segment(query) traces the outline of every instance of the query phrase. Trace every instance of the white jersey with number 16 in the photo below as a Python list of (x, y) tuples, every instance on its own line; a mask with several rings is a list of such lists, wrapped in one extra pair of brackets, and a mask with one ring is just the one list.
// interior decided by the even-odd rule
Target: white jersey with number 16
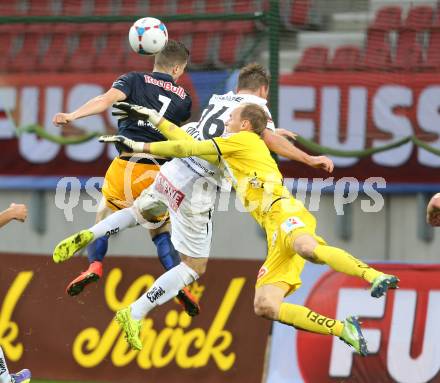
[[(197, 157), (190, 157), (188, 158), (176, 158), (161, 166), (160, 173), (168, 179), (176, 189), (181, 191), (185, 196), (186, 202), (181, 208), (185, 210), (190, 208), (193, 213), (207, 211), (212, 209), (215, 202), (217, 186), (222, 186), (223, 175), (217, 166), (213, 165), (208, 162)], [(198, 122), (187, 124), (181, 127), (188, 133), (196, 139), (200, 140), (204, 140), (227, 135), (225, 127), (225, 123), (229, 118), (232, 110), (241, 104), (246, 103), (252, 103), (257, 104), (263, 107), (270, 118), (271, 116), (266, 104), (266, 100), (257, 96), (248, 94), (236, 94), (231, 91), (223, 95), (213, 95), (210, 100), (208, 105), (203, 111), (201, 117)], [(275, 129), (274, 125), (271, 118), (268, 123), (267, 128), (273, 130)]]

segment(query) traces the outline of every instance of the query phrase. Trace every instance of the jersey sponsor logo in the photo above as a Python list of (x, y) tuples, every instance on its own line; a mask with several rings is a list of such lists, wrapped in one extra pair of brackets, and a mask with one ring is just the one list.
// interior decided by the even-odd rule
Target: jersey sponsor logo
[(2, 374), (6, 373), (6, 364), (4, 360), (2, 359), (4, 358), (0, 358), (0, 375), (4, 375)]
[(156, 178), (155, 183), (155, 187), (157, 191), (166, 196), (169, 203), (169, 207), (175, 211), (179, 208), (185, 196), (184, 193), (179, 190), (161, 173), (159, 173)]
[(110, 231), (107, 231), (105, 235), (108, 237), (112, 235), (114, 235), (118, 233), (119, 231), (119, 227), (117, 227), (117, 228), (109, 230)]
[(306, 317), (311, 321), (320, 325), (325, 325), (328, 329), (332, 330), (336, 323), (335, 319), (328, 318), (318, 313), (311, 310), (310, 309)]
[(156, 127), (149, 122), (147, 121), (142, 120), (138, 120), (137, 122), (137, 126), (140, 127), (145, 127), (147, 126), (152, 128), (157, 131), (159, 131)]
[(184, 163), (188, 165), (189, 169), (190, 168), (198, 174), (200, 175), (201, 174), (190, 165), (192, 164), (201, 170), (205, 173), (211, 176), (213, 176), (217, 173), (216, 172), (210, 169), (209, 169), (201, 163), (192, 157), (187, 157), (189, 158), (183, 158), (181, 159)]
[(281, 228), (287, 233), (288, 233), (295, 229), (307, 226), (297, 217), (293, 217), (290, 217), (281, 224)]
[(201, 140), (204, 138), (201, 135), (200, 131), (199, 131), (197, 126), (191, 126), (186, 130), (186, 134), (187, 133), (193, 137), (193, 138), (197, 140)]
[(186, 95), (186, 93), (184, 89), (180, 86), (176, 86), (172, 83), (168, 81), (160, 80), (158, 80), (148, 75), (144, 75), (145, 83), (150, 84), (161, 87), (162, 88), (167, 91), (174, 93), (182, 99), (185, 99)]
[(258, 274), (257, 275), (257, 279), (258, 279), (262, 278), (266, 273), (267, 275), (268, 269), (266, 266), (262, 266), (259, 270)]
[(231, 101), (239, 103), (243, 101), (244, 99), (244, 98), (239, 96), (228, 94), (224, 94), (226, 95), (214, 95), (213, 97), (217, 102), (218, 100), (225, 101)]
[(146, 295), (148, 299), (151, 303), (153, 303), (159, 298), (165, 294), (165, 290), (161, 287), (153, 287), (151, 290), (146, 293)]

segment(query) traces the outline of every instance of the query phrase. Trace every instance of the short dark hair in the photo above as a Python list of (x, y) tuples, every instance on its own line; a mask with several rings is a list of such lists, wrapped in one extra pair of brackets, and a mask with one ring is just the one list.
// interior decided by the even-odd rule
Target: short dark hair
[(241, 121), (245, 120), (249, 121), (252, 127), (252, 131), (261, 136), (266, 127), (268, 122), (268, 118), (267, 114), (262, 107), (256, 104), (248, 103), (243, 105), (241, 111), (240, 117)]
[(270, 77), (266, 69), (261, 65), (257, 63), (252, 63), (245, 66), (241, 69), (239, 73), (237, 89), (239, 90), (244, 89), (255, 91), (259, 89), (262, 86), (268, 87), (269, 83)]
[(189, 59), (190, 52), (183, 43), (173, 40), (169, 40), (164, 48), (164, 49), (155, 56), (155, 65), (156, 65), (162, 68), (170, 68), (174, 66), (179, 64), (181, 65), (187, 63)]

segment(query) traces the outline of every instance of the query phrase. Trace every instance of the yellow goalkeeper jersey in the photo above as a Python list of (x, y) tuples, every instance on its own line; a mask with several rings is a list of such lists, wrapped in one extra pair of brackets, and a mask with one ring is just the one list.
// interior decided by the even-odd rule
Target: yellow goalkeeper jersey
[(219, 165), (224, 171), (226, 177), (230, 179), (242, 203), (260, 225), (264, 226), (264, 215), (269, 210), (273, 203), (281, 198), (292, 198), (291, 194), (283, 185), (283, 178), (264, 141), (255, 133), (248, 131), (242, 131), (226, 137), (221, 137), (205, 141), (185, 140), (150, 143), (150, 153), (166, 157), (178, 157), (201, 156), (211, 162)]

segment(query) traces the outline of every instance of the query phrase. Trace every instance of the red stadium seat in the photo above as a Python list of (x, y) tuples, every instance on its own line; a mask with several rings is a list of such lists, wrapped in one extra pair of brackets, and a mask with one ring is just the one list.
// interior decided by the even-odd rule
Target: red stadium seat
[(53, 3), (49, 0), (29, 0), (27, 7), (27, 14), (33, 16), (43, 16), (52, 15), (55, 13), (53, 8), (52, 7)]
[(307, 48), (303, 53), (300, 62), (295, 66), (295, 71), (300, 71), (307, 72), (320, 71), (324, 70), (328, 63), (328, 56), (329, 52), (327, 46), (314, 46)]
[(93, 64), (93, 69), (102, 72), (108, 72), (117, 73), (122, 72), (126, 53), (128, 48), (127, 49), (128, 42), (126, 33), (128, 26), (124, 23), (115, 23), (113, 24), (107, 24), (108, 31), (106, 36), (105, 45), (100, 51)]
[(139, 55), (133, 51), (129, 48), (125, 55), (125, 59), (123, 65), (122, 72), (126, 73), (127, 72), (134, 71), (149, 72), (153, 70), (154, 63), (154, 59), (150, 56)]
[(257, 10), (260, 11), (268, 12), (270, 8), (270, 0), (260, 0), (259, 4), (258, 2), (257, 5)]
[(431, 28), (433, 30), (440, 30), (440, 9), (434, 14), (433, 21)]
[(106, 32), (106, 25), (99, 23), (87, 23), (79, 26), (79, 32), (77, 35), (78, 43), (73, 53), (69, 58), (66, 67), (67, 71), (86, 72), (90, 72), (95, 61), (98, 56), (98, 44), (97, 39), (102, 36), (102, 34)]
[(389, 45), (389, 31), (381, 29), (369, 28), (367, 31), (366, 46), (371, 48), (374, 47), (386, 45)]
[(345, 46), (341, 46), (336, 49), (334, 56), (331, 62), (326, 69), (330, 70), (341, 71), (352, 71), (357, 69), (361, 61), (361, 50), (358, 46), (347, 45)]
[(62, 34), (52, 34), (49, 47), (45, 55), (42, 56), (40, 61), (38, 67), (41, 71), (54, 72), (63, 71), (65, 68), (66, 57), (68, 56), (69, 52), (69, 45), (67, 41), (67, 36)]
[(194, 24), (191, 22), (169, 22), (171, 23), (167, 23), (167, 28), (169, 39), (180, 41), (184, 39), (184, 36), (189, 36), (191, 32), (193, 29)]
[(426, 71), (440, 71), (440, 30), (431, 31), (429, 38), (429, 45), (427, 50), (426, 61), (420, 65), (418, 69)]
[(253, 1), (252, 0), (248, 1), (250, 0), (246, 1), (234, 1), (232, 5), (232, 9), (234, 13), (251, 13), (255, 11), (255, 5)]
[(1, 2), (0, 3), (0, 15), (5, 16), (12, 16), (21, 15), (25, 12), (17, 6), (20, 5), (15, 1), (3, 1)]
[(118, 23), (113, 23), (105, 24), (105, 30), (110, 34), (118, 34), (122, 36), (123, 35), (127, 40), (128, 42), (128, 31), (130, 27), (133, 23), (131, 22), (116, 22)]
[(15, 31), (20, 28), (21, 24), (16, 24), (14, 28), (11, 28), (11, 25), (5, 24), (0, 24), (0, 45), (2, 48), (2, 56), (6, 56), (8, 53), (12, 51), (13, 43), (13, 36), (15, 35)]
[(79, 0), (63, 0), (65, 1), (59, 3), (63, 6), (61, 11), (63, 15), (68, 16), (80, 16), (84, 14), (85, 12), (85, 4), (83, 1)]
[[(235, 56), (235, 47), (236, 41), (240, 40), (240, 34), (236, 32), (235, 40), (232, 36), (232, 31), (227, 27), (232, 25), (225, 22), (217, 21), (213, 22), (202, 22), (197, 24), (196, 31), (192, 36), (191, 47), (191, 62), (195, 64), (207, 64), (213, 62), (209, 58), (209, 50), (215, 38), (218, 36), (220, 42), (218, 51), (219, 59), (224, 63), (229, 63), (234, 62)], [(204, 9), (205, 13), (222, 13), (229, 12), (226, 2), (214, 0), (204, 0)], [(242, 12), (247, 6), (242, 2), (235, 2), (234, 7), (237, 7), (234, 12)]]
[(228, 10), (224, 1), (214, 0), (201, 0), (204, 4), (204, 12), (207, 13), (224, 13), (228, 11)]
[(56, 24), (52, 26), (52, 32), (50, 36), (50, 42), (47, 50), (41, 58), (38, 65), (39, 70), (51, 72), (56, 71), (66, 71), (66, 60), (71, 52), (71, 37), (77, 29), (77, 25), (64, 23), (66, 24)]
[(366, 48), (364, 53), (364, 57), (359, 66), (358, 69), (368, 71), (386, 71), (390, 69), (391, 62), (391, 58), (390, 49), (388, 45), (385, 44), (381, 45), (374, 45)]
[(415, 70), (422, 65), (423, 61), (422, 48), (416, 41), (407, 42), (399, 42), (398, 46), (395, 60), (392, 66), (393, 69), (400, 70), (408, 71)]
[(153, 16), (158, 16), (172, 14), (173, 10), (169, 1), (165, 1), (149, 0), (148, 3), (148, 10), (146, 14)]
[(111, 15), (113, 12), (113, 7), (112, 0), (94, 0), (94, 7), (93, 14), (96, 15)]
[(410, 8), (407, 17), (405, 21), (405, 28), (412, 29), (417, 31), (430, 29), (433, 24), (433, 8), (429, 6), (416, 6)]
[(124, 0), (124, 1), (120, 3), (119, 11), (118, 14), (123, 15), (135, 15), (146, 14), (146, 9), (145, 5), (141, 3), (140, 4), (138, 0)]
[(399, 32), (398, 39), (398, 50), (400, 46), (401, 47), (404, 47), (412, 45), (417, 43), (417, 33), (415, 30), (411, 29), (403, 29)]
[(244, 40), (248, 34), (252, 33), (255, 30), (253, 22), (247, 21), (243, 21), (239, 22), (228, 22), (223, 26), (224, 30), (220, 36), (220, 42), (218, 54), (218, 59), (220, 63), (227, 66), (233, 64), (239, 59), (243, 59), (242, 55), (246, 52), (244, 45)]
[(13, 30), (9, 25), (2, 24), (0, 27), (0, 45), (2, 48), (2, 55), (0, 55), (0, 72), (7, 72), (9, 68), (9, 64), (13, 62), (14, 47), (14, 43), (17, 37), (13, 32), (15, 31), (15, 27)]
[(376, 29), (385, 30), (385, 31), (396, 30), (400, 28), (401, 26), (402, 8), (399, 6), (387, 6), (378, 10), (376, 14), (375, 19), (370, 28)]
[(221, 31), (223, 23), (221, 22), (198, 22), (193, 28), (194, 33), (192, 33), (191, 38), (191, 63), (196, 65), (207, 64), (208, 59), (210, 55), (210, 51), (209, 51), (212, 46), (212, 42), (217, 33)]
[(36, 70), (40, 54), (40, 50), (42, 45), (42, 40), (45, 34), (50, 30), (51, 26), (42, 24), (28, 24), (20, 28), (23, 32), (22, 36), (23, 41), (22, 42), (21, 48), (13, 58), (13, 70), (16, 72), (31, 72)]
[(193, 14), (197, 12), (198, 10), (197, 4), (197, 0), (179, 0), (177, 3), (176, 13), (179, 14)]
[(308, 24), (309, 13), (311, 8), (311, 0), (294, 0), (292, 5), (288, 14), (288, 23), (294, 26), (304, 26)]
[(127, 53), (127, 40), (119, 35), (109, 35), (107, 37), (105, 46), (99, 53), (93, 62), (93, 69), (102, 72), (119, 72), (124, 71), (124, 63), (125, 59), (124, 57)]

